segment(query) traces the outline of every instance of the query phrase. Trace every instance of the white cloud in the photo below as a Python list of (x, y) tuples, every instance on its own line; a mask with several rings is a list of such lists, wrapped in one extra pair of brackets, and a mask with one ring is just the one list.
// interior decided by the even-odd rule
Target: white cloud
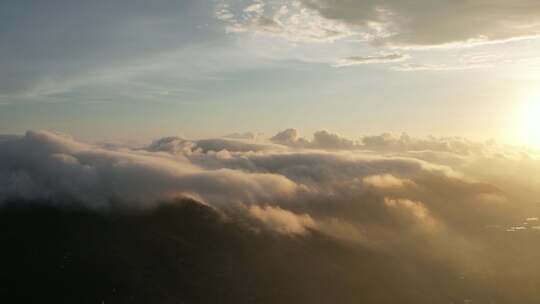
[(325, 130), (321, 130), (314, 133), (311, 141), (301, 137), (296, 129), (287, 129), (278, 133), (269, 139), (275, 143), (295, 147), (315, 148), (326, 149), (351, 149), (355, 148), (355, 142), (339, 135)]
[(382, 53), (377, 55), (367, 56), (352, 56), (340, 59), (338, 61), (334, 66), (337, 67), (344, 67), (348, 66), (369, 64), (388, 63), (404, 61), (410, 58), (410, 56), (399, 53)]
[[(408, 199), (398, 199), (384, 198), (384, 204), (393, 212), (406, 213), (404, 214), (410, 215), (413, 221), (418, 221), (423, 229), (431, 230), (435, 227), (436, 223), (435, 219), (431, 217), (429, 212), (422, 202), (413, 201)], [(403, 218), (400, 214), (400, 219), (404, 219)]]
[(411, 180), (397, 178), (390, 174), (384, 174), (382, 175), (375, 175), (367, 176), (362, 179), (363, 183), (370, 186), (380, 188), (386, 188), (390, 189), (395, 188), (400, 188), (408, 185), (412, 185), (414, 184)]
[(449, 64), (433, 64), (411, 63), (406, 63), (394, 67), (391, 69), (398, 71), (449, 71), (468, 70), (473, 69), (488, 68), (493, 67), (494, 63), (470, 64), (459, 64), (455, 65)]
[(308, 232), (308, 229), (315, 227), (315, 222), (309, 215), (305, 214), (298, 215), (279, 207), (263, 206), (261, 207), (254, 205), (248, 208), (250, 215), (251, 215), (266, 225), (271, 229), (280, 233), (293, 235), (298, 234), (302, 235)]
[[(536, 160), (528, 157), (526, 169), (516, 168), (517, 162), (524, 160), (493, 144), (478, 144), (453, 138), (420, 140), (406, 136), (371, 136), (358, 143), (327, 131), (316, 132), (312, 140), (301, 139), (295, 129), (288, 129), (272, 138), (287, 145), (230, 139), (204, 139), (192, 141), (176, 137), (161, 138), (143, 149), (108, 145), (93, 145), (79, 142), (70, 137), (44, 132), (28, 132), (24, 137), (6, 136), (0, 143), (0, 203), (21, 199), (53, 203), (58, 205), (75, 204), (95, 209), (110, 208), (147, 208), (178, 197), (191, 198), (226, 212), (240, 205), (251, 207), (250, 215), (266, 226), (284, 233), (301, 234), (310, 229), (338, 238), (361, 240), (368, 243), (378, 238), (393, 242), (392, 231), (399, 230), (401, 234), (434, 232), (434, 227), (461, 227), (464, 223), (481, 227), (521, 214), (533, 214), (531, 199), (521, 196), (522, 190), (513, 186), (515, 182), (533, 187)], [(488, 177), (510, 172), (511, 168), (527, 173), (527, 184), (518, 175), (508, 177), (512, 182), (500, 183)], [(498, 168), (497, 173), (490, 173), (491, 168)], [(448, 162), (449, 155), (456, 157)]]
[(321, 17), (317, 11), (312, 10), (305, 8), (299, 1), (286, 1), (266, 2), (257, 0), (238, 5), (235, 9), (223, 2), (217, 6), (215, 16), (219, 19), (223, 21), (227, 24), (227, 32), (243, 33), (247, 32), (256, 34), (281, 37), (294, 42), (329, 42), (349, 37), (355, 34), (349, 27), (340, 22)]
[(297, 185), (282, 176), (260, 173), (247, 174), (239, 171), (224, 169), (208, 171), (191, 164), (184, 156), (176, 154), (173, 158), (168, 154), (128, 150), (117, 151), (80, 143), (65, 137), (45, 132), (28, 132), (25, 136), (19, 139), (3, 142), (0, 151), (0, 202), (19, 197), (31, 200), (54, 200), (60, 203), (79, 202), (93, 208), (107, 207), (112, 204), (145, 206), (154, 205), (157, 201), (189, 193), (196, 194), (208, 203), (223, 204), (230, 202), (262, 202), (270, 197), (293, 194)]
[(278, 133), (269, 139), (273, 142), (280, 144), (294, 146), (305, 146), (309, 144), (309, 142), (299, 136), (298, 130), (290, 128), (285, 130)]
[(253, 140), (257, 139), (257, 134), (256, 134), (252, 132), (246, 132), (242, 133), (233, 133), (223, 136), (224, 138), (239, 139)]

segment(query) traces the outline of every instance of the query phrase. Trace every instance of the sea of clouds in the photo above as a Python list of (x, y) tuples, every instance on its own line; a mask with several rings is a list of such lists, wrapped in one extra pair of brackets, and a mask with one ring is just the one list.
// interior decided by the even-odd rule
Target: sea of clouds
[[(311, 139), (300, 137), (296, 129), (287, 129), (266, 140), (257, 138), (249, 133), (214, 139), (190, 140), (177, 137), (166, 137), (138, 147), (119, 144), (93, 144), (80, 142), (68, 136), (44, 131), (28, 131), (24, 136), (1, 136), (0, 141), (0, 207), (26, 204), (52, 206), (56, 208), (81, 208), (92, 212), (109, 214), (121, 210), (143, 212), (184, 200), (193, 201), (218, 214), (223, 221), (240, 222), (250, 227), (247, 233), (269, 233), (281, 238), (300, 239), (318, 235), (389, 257), (406, 268), (435, 264), (445, 269), (444, 274), (452, 278), (472, 277), (477, 287), (485, 293), (495, 286), (504, 285), (506, 299), (534, 298), (533, 289), (519, 290), (524, 282), (535, 282), (540, 269), (536, 268), (537, 241), (540, 237), (540, 156), (532, 149), (506, 146), (494, 142), (478, 143), (459, 138), (415, 138), (405, 135), (365, 136), (357, 140), (348, 139), (327, 131), (317, 131)], [(517, 275), (512, 282), (500, 283), (512, 274)], [(430, 278), (427, 273), (419, 277)]]
[(68, 136), (42, 131), (29, 131), (23, 136), (3, 136), (0, 142), (0, 204), (16, 200), (41, 201), (58, 205), (75, 205), (97, 210), (116, 208), (147, 209), (177, 198), (188, 198), (225, 212), (230, 209), (244, 212), (272, 230), (293, 234), (303, 234), (316, 229), (338, 237), (355, 239), (370, 242), (372, 232), (378, 237), (383, 232), (393, 231), (401, 233), (436, 233), (457, 229), (483, 229), (487, 227), (498, 227), (502, 230), (511, 230), (515, 226), (530, 230), (537, 228), (532, 220), (523, 220), (537, 217), (540, 176), (540, 161), (534, 151), (501, 145), (492, 142), (477, 143), (458, 138), (430, 138), (422, 139), (386, 134), (353, 140), (325, 131), (317, 131), (311, 139), (301, 138), (296, 129), (287, 129), (266, 140), (257, 140), (250, 136), (246, 139), (236, 136), (215, 139), (189, 140), (177, 137), (166, 137), (139, 148), (83, 143)]

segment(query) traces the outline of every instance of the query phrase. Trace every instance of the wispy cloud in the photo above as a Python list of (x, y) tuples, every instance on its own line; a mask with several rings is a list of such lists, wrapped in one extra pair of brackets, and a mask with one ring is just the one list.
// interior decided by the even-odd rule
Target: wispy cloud
[(338, 61), (334, 66), (337, 67), (345, 67), (349, 66), (370, 64), (387, 63), (397, 62), (404, 61), (410, 58), (408, 55), (399, 53), (380, 53), (382, 54), (367, 56), (353, 56), (340, 59)]
[(465, 70), (485, 68), (493, 67), (493, 64), (464, 64), (466, 65), (460, 64), (455, 65), (447, 64), (434, 64), (412, 63), (407, 63), (392, 67), (393, 70), (400, 71), (452, 71)]

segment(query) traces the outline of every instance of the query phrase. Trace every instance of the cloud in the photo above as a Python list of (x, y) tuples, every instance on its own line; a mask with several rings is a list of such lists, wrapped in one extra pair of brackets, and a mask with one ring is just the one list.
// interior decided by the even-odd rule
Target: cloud
[(156, 152), (161, 151), (176, 154), (191, 153), (199, 150), (204, 152), (211, 151), (217, 152), (225, 150), (228, 152), (237, 152), (260, 151), (279, 148), (268, 144), (254, 142), (251, 140), (246, 140), (242, 138), (221, 138), (213, 139), (189, 140), (174, 136), (171, 137), (166, 137), (156, 140), (146, 148), (149, 151)]
[(217, 6), (215, 12), (215, 17), (227, 24), (227, 32), (243, 33), (247, 32), (261, 35), (281, 37), (294, 42), (329, 42), (348, 37), (354, 34), (346, 25), (321, 17), (317, 11), (309, 10), (302, 6), (300, 2), (294, 1), (277, 1), (273, 2), (256, 0), (239, 4), (228, 1), (221, 1)]
[(387, 151), (399, 152), (412, 151), (427, 151), (450, 152), (457, 155), (465, 155), (473, 152), (477, 152), (488, 147), (482, 143), (475, 143), (463, 138), (457, 137), (440, 137), (414, 138), (404, 133), (398, 136), (390, 133), (385, 133), (380, 135), (369, 135), (363, 136), (361, 140), (363, 149), (382, 152)]
[[(535, 152), (499, 145), (493, 142), (477, 143), (458, 138), (418, 138), (392, 135), (364, 136), (357, 142), (327, 131), (316, 132), (311, 140), (302, 139), (294, 128), (279, 133), (272, 139), (287, 145), (231, 139), (210, 139), (190, 140), (177, 137), (165, 137), (143, 147), (89, 144), (64, 135), (41, 131), (30, 131), (22, 136), (3, 136), (0, 142), (0, 207), (2, 211), (29, 205), (52, 206), (67, 218), (77, 209), (104, 217), (98, 225), (114, 225), (113, 231), (133, 231), (129, 223), (144, 223), (143, 227), (151, 227), (149, 236), (136, 241), (160, 238), (159, 244), (181, 244), (183, 250), (167, 252), (176, 256), (176, 252), (189, 253), (196, 239), (205, 254), (212, 254), (207, 248), (218, 248), (217, 264), (240, 259), (242, 265), (263, 265), (257, 257), (272, 260), (277, 253), (288, 257), (270, 266), (290, 269), (290, 256), (302, 257), (300, 261), (322, 255), (306, 273), (328, 273), (318, 267), (334, 269), (345, 278), (354, 278), (350, 286), (355, 286), (359, 268), (370, 278), (376, 275), (395, 277), (393, 271), (400, 275), (412, 275), (416, 286), (431, 287), (427, 282), (440, 282), (432, 278), (460, 278), (464, 273), (474, 284), (465, 281), (466, 286), (498, 286), (499, 277), (486, 279), (485, 273), (500, 274), (510, 262), (520, 273), (531, 274), (536, 250), (524, 251), (538, 236), (537, 222), (540, 173), (540, 156)], [(226, 258), (221, 257), (226, 248), (237, 248), (239, 253)], [(501, 250), (518, 250), (521, 258), (517, 263), (513, 253), (501, 254)], [(190, 237), (174, 233), (188, 228)], [(509, 232), (519, 233), (520, 238), (509, 238)], [(381, 263), (371, 271), (365, 269), (374, 263)], [(446, 290), (450, 281), (445, 281), (440, 290)], [(268, 277), (268, 270), (259, 272), (262, 277)], [(254, 257), (248, 264), (246, 256)], [(513, 294), (510, 287), (505, 293)], [(455, 294), (451, 289), (448, 298)]]
[(299, 147), (308, 145), (309, 143), (308, 141), (303, 138), (299, 137), (299, 135), (298, 130), (290, 128), (285, 130), (278, 133), (269, 139), (272, 141), (272, 142), (285, 145), (294, 146), (299, 146)]
[(389, 133), (385, 133), (378, 135), (364, 135), (358, 140), (347, 138), (338, 134), (323, 130), (316, 131), (311, 140), (301, 137), (297, 129), (288, 129), (277, 133), (274, 137), (269, 138), (271, 142), (282, 145), (293, 147), (298, 147), (329, 150), (369, 150), (379, 152), (398, 152), (427, 151), (448, 152), (455, 157), (461, 155), (465, 155), (473, 153), (479, 153), (484, 150), (489, 150), (490, 146), (487, 144), (473, 142), (464, 138), (456, 137), (437, 137), (429, 136), (426, 138), (414, 138), (405, 133), (398, 135)]
[(436, 220), (431, 216), (429, 211), (422, 202), (409, 200), (410, 199), (397, 199), (385, 198), (384, 201), (385, 206), (387, 207), (391, 216), (395, 216), (394, 221), (406, 221), (408, 226), (410, 222), (413, 225), (417, 224), (419, 228), (428, 232), (432, 232), (435, 228), (436, 230), (438, 224)]
[(364, 184), (379, 188), (400, 188), (408, 185), (415, 184), (409, 180), (405, 180), (397, 178), (392, 175), (388, 174), (383, 175), (375, 175), (364, 177), (363, 180)]
[[(390, 243), (399, 242), (392, 236), (397, 230), (401, 235), (432, 233), (435, 227), (452, 231), (503, 223), (518, 214), (524, 218), (533, 213), (533, 200), (522, 195), (523, 190), (514, 184), (535, 186), (534, 160), (527, 161), (528, 171), (515, 169), (519, 154), (512, 154), (493, 144), (478, 144), (455, 138), (440, 139), (430, 138), (421, 140), (403, 135), (399, 137), (386, 135), (364, 137), (362, 141), (354, 141), (327, 131), (316, 132), (311, 140), (302, 139), (295, 129), (287, 129), (271, 139), (282, 144), (226, 139), (189, 140), (178, 137), (164, 137), (143, 148), (114, 145), (94, 145), (80, 142), (68, 136), (44, 132), (28, 132), (23, 136), (9, 136), (0, 143), (0, 204), (16, 200), (52, 202), (57, 206), (73, 205), (102, 210), (121, 208), (149, 209), (176, 198), (189, 198), (227, 213), (238, 214), (238, 206), (248, 206), (247, 215), (255, 219), (252, 223), (287, 234), (305, 235), (315, 231), (340, 239), (371, 243), (377, 240)], [(500, 182), (496, 177), (512, 170), (529, 172), (528, 182), (518, 177), (509, 177), (513, 182)], [(490, 173), (491, 168), (500, 168), (498, 174)]]
[(182, 155), (171, 156), (167, 154), (128, 150), (110, 150), (77, 142), (70, 138), (46, 132), (28, 132), (24, 137), (2, 142), (0, 150), (0, 201), (21, 198), (31, 200), (51, 200), (60, 203), (78, 202), (93, 208), (100, 208), (118, 205), (130, 205), (142, 207), (155, 205), (157, 201), (177, 196), (197, 196), (205, 203), (222, 204), (233, 202), (266, 201), (263, 197), (275, 199), (281, 195), (288, 195), (294, 192), (297, 185), (282, 176), (260, 173), (247, 174), (239, 171), (224, 169), (208, 171), (193, 165)]
[(314, 41), (318, 42), (333, 41), (350, 37), (354, 37), (357, 41), (366, 41), (375, 46), (399, 48), (451, 47), (501, 42), (536, 37), (540, 34), (540, 26), (537, 21), (540, 16), (540, 5), (534, 0), (520, 0), (511, 2), (500, 0), (493, 2), (478, 0), (462, 2), (435, 2), (427, 0), (412, 1), (388, 0), (353, 1), (343, 0), (334, 1), (328, 0), (272, 1), (257, 0), (240, 3), (229, 1), (222, 1), (216, 12), (216, 17), (227, 22), (229, 31), (240, 32), (249, 32), (261, 34), (280, 36), (292, 41)]
[(247, 208), (250, 215), (259, 220), (266, 225), (272, 230), (281, 233), (293, 235), (297, 234), (301, 235), (307, 233), (308, 229), (315, 227), (315, 221), (307, 214), (298, 215), (286, 210), (279, 208), (281, 207), (261, 206), (254, 205)]
[(378, 55), (366, 56), (353, 56), (340, 59), (338, 61), (334, 66), (337, 67), (344, 67), (348, 66), (369, 64), (386, 63), (398, 62), (407, 60), (410, 56), (399, 53), (383, 53)]
[(322, 130), (315, 132), (311, 141), (301, 137), (296, 129), (287, 129), (278, 133), (269, 139), (275, 143), (295, 147), (315, 148), (328, 149), (350, 149), (355, 147), (355, 142), (340, 136), (337, 134)]
[(355, 145), (354, 141), (349, 140), (334, 133), (331, 133), (325, 130), (321, 130), (323, 131), (318, 131), (314, 133), (313, 138), (311, 145), (318, 148), (329, 149), (349, 149), (354, 147)]
[(394, 67), (391, 69), (398, 71), (449, 71), (464, 70), (484, 68), (488, 68), (493, 67), (495, 63), (473, 64), (460, 64), (456, 65), (442, 64), (427, 64), (410, 63), (406, 64), (402, 64)]
[(484, 0), (439, 2), (435, 3), (427, 0), (411, 1), (392, 0), (388, 1), (358, 1), (302, 0), (305, 6), (319, 13), (327, 19), (342, 22), (354, 28), (369, 30), (375, 27), (380, 29), (378, 34), (372, 35), (372, 43), (379, 45), (404, 48), (413, 47), (447, 46), (494, 42), (533, 37), (540, 34), (540, 26), (537, 21), (540, 16), (540, 5), (535, 1), (530, 0), (506, 1), (494, 1), (489, 2)]
[(243, 133), (232, 133), (224, 136), (222, 136), (226, 138), (237, 139), (241, 139), (254, 140), (257, 138), (257, 134), (250, 132), (245, 132)]

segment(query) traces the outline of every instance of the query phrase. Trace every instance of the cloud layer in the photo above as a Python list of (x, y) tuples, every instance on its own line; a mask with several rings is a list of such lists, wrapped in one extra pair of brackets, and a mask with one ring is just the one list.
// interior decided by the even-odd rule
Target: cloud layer
[[(93, 209), (124, 208), (150, 208), (161, 202), (176, 198), (189, 198), (225, 211), (235, 209), (278, 231), (304, 234), (311, 228), (335, 235), (339, 229), (354, 230), (362, 239), (379, 238), (381, 232), (399, 228), (403, 232), (433, 231), (445, 227), (481, 227), (492, 224), (505, 224), (515, 217), (534, 217), (533, 200), (519, 195), (524, 187), (534, 189), (540, 180), (533, 170), (539, 166), (535, 154), (512, 150), (492, 143), (475, 143), (457, 138), (439, 138), (417, 139), (404, 135), (398, 137), (387, 134), (352, 140), (327, 131), (317, 131), (311, 140), (302, 138), (295, 129), (288, 129), (273, 136), (270, 142), (222, 138), (191, 141), (176, 137), (162, 138), (143, 148), (99, 146), (79, 142), (65, 135), (30, 131), (21, 137), (7, 137), (0, 142), (0, 203), (16, 200), (46, 201), (61, 205), (79, 204)], [(528, 181), (511, 168), (518, 163), (526, 163), (530, 170)]]
[[(317, 131), (311, 140), (302, 138), (295, 129), (288, 129), (273, 136), (270, 141), (225, 138), (194, 140), (171, 137), (159, 139), (144, 147), (135, 148), (119, 145), (99, 145), (83, 143), (68, 136), (41, 131), (29, 131), (23, 136), (3, 136), (0, 142), (0, 210), (30, 204), (55, 207), (68, 210), (81, 208), (97, 214), (136, 210), (135, 214), (149, 214), (166, 206), (181, 206), (186, 200), (202, 209), (193, 215), (176, 214), (178, 221), (202, 220), (194, 225), (200, 230), (207, 225), (235, 225), (235, 239), (252, 241), (254, 247), (290, 246), (303, 255), (323, 244), (326, 251), (316, 251), (315, 257), (321, 254), (340, 260), (336, 255), (344, 245), (350, 260), (364, 264), (398, 263), (393, 267), (367, 271), (366, 275), (392, 276), (396, 274), (414, 277), (414, 288), (429, 289), (429, 282), (440, 278), (442, 289), (432, 293), (448, 300), (455, 293), (462, 295), (463, 291), (453, 291), (449, 285), (462, 275), (485, 299), (494, 299), (491, 291), (508, 273), (504, 265), (512, 263), (521, 276), (501, 288), (500, 294), (507, 299), (522, 299), (527, 293), (512, 289), (537, 274), (539, 269), (529, 267), (537, 255), (522, 251), (521, 262), (513, 262), (512, 255), (501, 254), (497, 244), (504, 244), (505, 248), (533, 248), (530, 241), (540, 237), (538, 229), (540, 166), (537, 152), (498, 145), (494, 142), (476, 143), (458, 138), (414, 138), (404, 135), (367, 136), (354, 140), (326, 131)], [(219, 238), (196, 246), (225, 246), (226, 241)], [(409, 268), (428, 269), (430, 273), (411, 273)], [(184, 244), (186, 236), (174, 236), (174, 243)], [(316, 272), (334, 265), (326, 260)], [(429, 293), (411, 298), (427, 301)], [(346, 262), (345, 269), (356, 269), (355, 263)], [(274, 267), (290, 267), (281, 259)], [(344, 270), (344, 282), (348, 282), (349, 273)], [(173, 218), (165, 223), (176, 223)]]
[[(110, 150), (77, 142), (67, 137), (45, 132), (29, 132), (23, 137), (2, 142), (0, 170), (1, 181), (0, 200), (4, 201), (14, 198), (33, 200), (52, 200), (59, 203), (72, 202), (82, 203), (92, 208), (108, 207), (115, 204), (133, 204), (143, 207), (148, 204), (153, 205), (156, 201), (177, 196), (195, 196), (203, 202), (219, 204), (225, 197), (229, 203), (236, 201), (245, 202), (273, 199), (282, 195), (286, 196), (296, 191), (297, 185), (281, 176), (261, 173), (248, 174), (223, 168), (218, 170), (204, 170), (192, 164), (183, 156), (173, 156), (163, 153), (126, 150)], [(258, 196), (267, 195), (267, 199)]]

